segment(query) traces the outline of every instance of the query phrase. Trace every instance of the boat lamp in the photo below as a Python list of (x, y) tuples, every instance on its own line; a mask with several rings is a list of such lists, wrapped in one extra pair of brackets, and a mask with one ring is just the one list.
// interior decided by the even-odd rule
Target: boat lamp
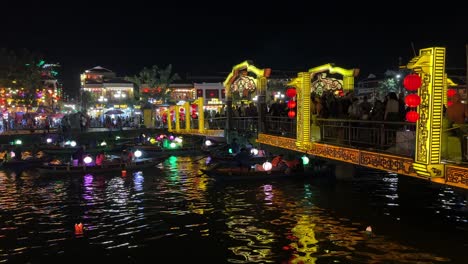
[(90, 164), (93, 160), (90, 156), (86, 156), (83, 160), (85, 164)]
[(134, 155), (136, 158), (140, 158), (142, 156), (142, 152), (140, 150), (136, 150), (134, 153)]
[(270, 171), (272, 168), (272, 163), (268, 161), (264, 162), (262, 166), (265, 171)]
[(251, 154), (255, 156), (258, 155), (259, 152), (258, 149), (254, 148), (252, 148), (250, 152), (251, 152)]

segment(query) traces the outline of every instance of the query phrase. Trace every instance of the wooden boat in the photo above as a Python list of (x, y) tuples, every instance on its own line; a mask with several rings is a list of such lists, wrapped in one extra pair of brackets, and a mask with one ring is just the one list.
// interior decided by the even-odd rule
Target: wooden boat
[(282, 170), (260, 171), (256, 171), (253, 169), (248, 170), (247, 168), (235, 167), (230, 167), (220, 166), (214, 165), (213, 167), (206, 169), (200, 169), (203, 173), (218, 180), (224, 181), (245, 180), (259, 180), (274, 179), (283, 178), (287, 179), (302, 178), (305, 176), (304, 170), (299, 169), (293, 170), (289, 169)]
[(31, 169), (42, 165), (50, 160), (50, 158), (46, 157), (42, 157), (44, 158), (32, 158), (24, 160), (16, 160), (14, 159), (6, 161), (2, 161), (1, 166), (2, 167), (6, 169), (18, 171), (22, 171), (27, 169)]
[(48, 175), (52, 176), (59, 175), (73, 175), (80, 174), (78, 175), (91, 174), (103, 174), (113, 172), (119, 172), (123, 170), (130, 171), (134, 171), (143, 169), (148, 168), (154, 168), (160, 163), (164, 161), (168, 157), (162, 157), (158, 158), (152, 158), (138, 159), (129, 163), (117, 162), (104, 163), (103, 165), (99, 165), (87, 166), (83, 165), (79, 166), (74, 166), (69, 164), (59, 165), (55, 165), (47, 164), (36, 168), (41, 176)]
[(131, 149), (134, 153), (134, 151), (139, 150), (144, 152), (149, 156), (170, 155), (184, 155), (197, 153), (201, 153), (201, 149), (193, 147), (194, 146), (189, 147), (173, 148), (175, 149), (165, 148), (161, 148), (160, 146), (154, 145), (138, 145), (132, 144), (130, 145), (126, 145), (126, 147), (124, 148)]
[[(44, 146), (40, 146), (41, 150), (48, 154), (55, 155), (70, 155), (78, 151), (81, 147), (77, 146), (78, 147), (66, 147), (51, 145), (48, 145)], [(90, 148), (86, 148), (85, 151), (87, 153), (94, 154), (98, 153), (102, 151), (107, 152), (115, 152), (120, 151), (122, 150), (122, 146), (98, 146), (96, 147)]]

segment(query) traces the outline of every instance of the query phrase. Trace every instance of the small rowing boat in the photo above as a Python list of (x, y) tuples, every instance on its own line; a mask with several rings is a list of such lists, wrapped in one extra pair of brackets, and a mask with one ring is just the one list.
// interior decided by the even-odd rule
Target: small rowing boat
[(49, 175), (49, 176), (85, 174), (103, 174), (112, 172), (116, 172), (124, 170), (129, 171), (134, 171), (147, 168), (155, 168), (159, 164), (164, 161), (167, 157), (160, 157), (156, 158), (152, 158), (138, 159), (128, 163), (122, 162), (114, 162), (104, 163), (101, 165), (88, 165), (74, 166), (70, 164), (56, 165), (50, 164), (46, 164), (37, 168), (41, 176)]

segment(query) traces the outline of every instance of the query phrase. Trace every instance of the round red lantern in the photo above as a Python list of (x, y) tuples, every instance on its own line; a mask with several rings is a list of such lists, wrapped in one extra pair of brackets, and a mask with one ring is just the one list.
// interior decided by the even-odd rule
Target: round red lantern
[(410, 111), (408, 112), (407, 112), (406, 116), (406, 120), (409, 122), (416, 122), (419, 118), (419, 114), (415, 111)]
[(149, 93), (149, 88), (144, 88), (143, 91), (145, 93)]
[(181, 113), (185, 111), (186, 110), (182, 107), (180, 107), (179, 110)]
[(192, 114), (192, 118), (194, 119), (198, 117), (197, 116), (196, 114)]
[(286, 96), (290, 97), (291, 98), (295, 96), (296, 96), (297, 92), (296, 94), (296, 89), (294, 88), (290, 88), (286, 90)]
[(447, 107), (449, 107), (453, 105), (453, 101), (448, 101), (447, 103)]
[(296, 102), (292, 100), (290, 100), (287, 105), (289, 109), (292, 109), (296, 107)]
[(404, 87), (409, 91), (415, 91), (419, 89), (422, 84), (422, 80), (420, 76), (416, 74), (409, 74), (404, 78), (403, 83)]
[(290, 110), (288, 113), (288, 117), (292, 119), (293, 118), (294, 118), (296, 114), (295, 111)]
[(191, 107), (195, 109), (197, 108), (197, 104), (191, 104)]
[(409, 95), (405, 97), (405, 103), (410, 107), (417, 107), (421, 102), (421, 98), (416, 94), (409, 94)]
[(450, 89), (448, 90), (447, 91), (447, 95), (448, 97), (452, 97), (458, 92), (454, 89)]

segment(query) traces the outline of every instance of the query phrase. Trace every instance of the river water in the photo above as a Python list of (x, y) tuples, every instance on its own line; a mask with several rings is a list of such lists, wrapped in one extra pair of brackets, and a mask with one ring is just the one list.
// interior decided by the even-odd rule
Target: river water
[[(459, 263), (468, 264), (468, 220), (467, 191), (433, 184), (422, 180), (359, 168), (353, 180), (337, 181), (328, 175), (312, 174), (306, 179), (297, 180), (287, 179), (220, 183), (201, 173), (199, 169), (205, 167), (204, 160), (199, 157), (172, 157), (155, 169), (131, 175), (62, 177), (41, 178), (32, 171), (19, 176), (9, 172), (0, 172), (0, 263), (48, 263), (57, 262), (90, 263), (98, 260), (113, 263), (192, 263), (199, 262), (224, 263)], [(82, 222), (84, 228), (83, 235), (75, 234), (75, 224)]]

